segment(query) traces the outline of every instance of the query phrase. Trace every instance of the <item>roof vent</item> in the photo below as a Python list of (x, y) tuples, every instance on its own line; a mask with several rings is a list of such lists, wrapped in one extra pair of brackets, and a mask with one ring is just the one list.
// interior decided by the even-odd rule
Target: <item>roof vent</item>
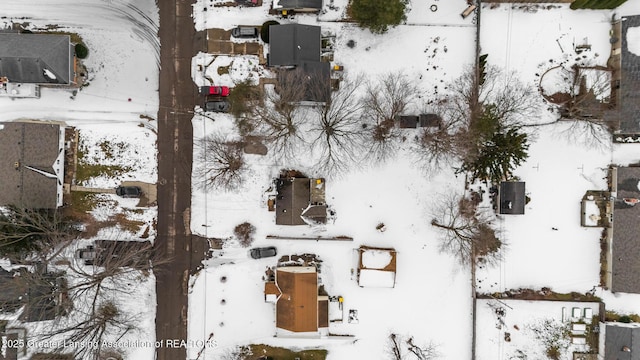
[(631, 352), (631, 349), (627, 346), (623, 346), (622, 349), (623, 352)]
[(20, 165), (20, 163), (16, 161), (14, 164), (14, 168), (17, 170), (19, 169)]

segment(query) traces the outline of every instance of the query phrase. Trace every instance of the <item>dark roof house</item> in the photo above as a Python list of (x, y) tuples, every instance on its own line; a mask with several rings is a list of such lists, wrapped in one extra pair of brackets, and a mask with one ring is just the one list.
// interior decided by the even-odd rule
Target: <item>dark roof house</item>
[(296, 177), (290, 178), (281, 178), (277, 180), (276, 215), (276, 224), (281, 225), (304, 225), (318, 223), (326, 223), (326, 216), (327, 206), (325, 203), (325, 183), (324, 179), (315, 179)]
[(309, 81), (316, 87), (321, 84), (325, 89), (323, 91), (312, 91), (307, 93), (304, 100), (318, 102), (327, 101), (331, 90), (331, 70), (329, 62), (321, 62), (321, 28), (318, 26), (295, 24), (285, 24), (283, 25), (275, 25), (269, 26), (269, 37), (270, 41), (269, 46), (268, 65), (274, 67), (278, 67), (287, 69), (296, 68), (301, 70)]
[(640, 293), (640, 244), (638, 237), (640, 214), (640, 173), (640, 167), (621, 167), (616, 169), (612, 181), (615, 185), (612, 192), (616, 194), (614, 202), (611, 247), (611, 288), (612, 292)]
[(288, 11), (303, 12), (319, 12), (322, 8), (323, 4), (323, 0), (274, 0), (273, 8), (280, 11), (284, 10)]
[(605, 327), (604, 336), (604, 360), (640, 360), (640, 327), (630, 325), (615, 323), (607, 323)]
[(301, 65), (303, 61), (314, 61), (319, 62), (321, 54), (321, 28), (317, 26), (297, 24), (286, 24), (282, 25), (275, 25), (269, 26), (269, 37), (270, 41), (269, 45), (270, 49), (268, 61), (268, 66), (296, 66)]
[(499, 214), (524, 214), (525, 212), (526, 197), (525, 190), (525, 182), (507, 181), (503, 181), (500, 185), (498, 196), (498, 210)]
[(62, 205), (64, 173), (64, 157), (65, 153), (64, 132), (64, 126), (57, 124), (38, 122), (12, 122), (8, 123), (0, 123), (0, 174), (0, 183), (4, 187), (0, 195), (0, 205), (13, 205), (31, 209), (52, 209)]
[(293, 332), (316, 332), (321, 328), (328, 328), (328, 297), (319, 295), (318, 276), (315, 266), (285, 266), (276, 268), (275, 283), (269, 282), (265, 284), (265, 293), (269, 292), (275, 296), (276, 308), (276, 327), (282, 329)]
[(69, 85), (75, 83), (75, 69), (74, 48), (71, 43), (69, 35), (37, 34), (7, 33), (0, 33), (0, 77), (6, 77), (12, 83), (29, 83), (45, 85)]

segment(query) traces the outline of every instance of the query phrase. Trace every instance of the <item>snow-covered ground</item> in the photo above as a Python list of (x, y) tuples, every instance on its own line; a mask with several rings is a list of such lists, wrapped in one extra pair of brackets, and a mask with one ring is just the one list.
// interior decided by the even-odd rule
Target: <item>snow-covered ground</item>
[(12, 22), (29, 24), (25, 27), (35, 32), (46, 29), (48, 25), (55, 26), (53, 31), (77, 33), (81, 36), (89, 51), (89, 56), (81, 62), (87, 67), (88, 84), (74, 96), (70, 91), (42, 88), (40, 99), (18, 99), (0, 98), (0, 106), (3, 110), (0, 116), (0, 122), (21, 118), (67, 120), (74, 125), (84, 123), (102, 123), (108, 121), (115, 126), (122, 121), (140, 121), (140, 114), (156, 118), (158, 107), (158, 87), (159, 41), (157, 35), (159, 16), (155, 2), (151, 0), (109, 0), (61, 1), (53, 3), (46, 0), (21, 1), (17, 0), (2, 1), (2, 27), (9, 27)]
[[(265, 166), (263, 158), (250, 158), (252, 175), (248, 183), (237, 191), (230, 193), (194, 191), (194, 216), (192, 222), (192, 231), (211, 237), (230, 238), (234, 226), (248, 220), (257, 227), (255, 246), (276, 245), (280, 255), (317, 254), (322, 261), (321, 281), (329, 295), (344, 297), (345, 320), (343, 324), (331, 323), (328, 333), (353, 336), (345, 338), (298, 339), (276, 338), (274, 305), (264, 301), (264, 277), (266, 267), (276, 266), (276, 258), (256, 260), (249, 258), (247, 249), (231, 246), (215, 254), (208, 267), (192, 280), (189, 311), (189, 338), (195, 340), (206, 340), (212, 332), (218, 347), (204, 349), (204, 359), (215, 359), (233, 346), (251, 343), (267, 343), (275, 346), (329, 349), (329, 359), (359, 358), (365, 354), (379, 354), (385, 352), (390, 332), (438, 344), (438, 350), (455, 358), (469, 358), (470, 319), (470, 273), (458, 267), (453, 259), (438, 252), (436, 234), (429, 224), (429, 200), (442, 192), (453, 191), (462, 187), (462, 179), (457, 180), (457, 186), (448, 186), (453, 174), (448, 172), (434, 179), (426, 179), (407, 157), (387, 166), (373, 167), (351, 173), (343, 179), (327, 180), (326, 201), (337, 214), (335, 222), (319, 228), (275, 226), (275, 213), (267, 211), (265, 191), (280, 168), (276, 166)], [(397, 253), (396, 287), (388, 289), (359, 287), (354, 274), (358, 265), (357, 248), (363, 245), (395, 249)], [(266, 240), (266, 235), (313, 236), (343, 235), (353, 237), (353, 241)], [(195, 129), (213, 132), (225, 127), (223, 118), (214, 123), (209, 120), (194, 121)], [(351, 309), (358, 310), (358, 323), (347, 323), (346, 312)], [(385, 232), (376, 231), (376, 224), (385, 223)], [(189, 358), (195, 358), (200, 349), (192, 349)]]
[[(425, 179), (401, 151), (390, 163), (352, 172), (327, 182), (327, 202), (336, 212), (336, 221), (323, 228), (275, 226), (273, 213), (266, 211), (267, 191), (282, 165), (256, 157), (250, 158), (251, 171), (242, 190), (231, 193), (208, 190), (194, 191), (192, 232), (212, 237), (230, 238), (234, 226), (246, 220), (257, 226), (255, 246), (276, 245), (280, 254), (317, 253), (323, 261), (321, 280), (330, 295), (343, 295), (346, 309), (358, 309), (359, 323), (331, 324), (330, 332), (355, 336), (344, 341), (275, 338), (274, 306), (264, 302), (262, 277), (267, 266), (275, 266), (275, 259), (250, 260), (246, 250), (233, 245), (216, 254), (204, 271), (191, 281), (189, 337), (203, 340), (213, 333), (219, 347), (203, 351), (205, 358), (214, 358), (234, 345), (264, 343), (288, 347), (329, 349), (328, 359), (381, 358), (389, 332), (408, 335), (439, 344), (441, 358), (458, 359), (470, 357), (470, 281), (466, 270), (460, 269), (450, 257), (437, 252), (437, 236), (428, 224), (433, 198), (444, 193), (462, 191), (462, 179), (456, 179), (449, 170)], [(525, 182), (530, 200), (524, 216), (501, 216), (497, 222), (504, 240), (503, 259), (496, 267), (478, 269), (478, 291), (488, 293), (521, 287), (532, 288), (549, 287), (558, 292), (586, 292), (598, 285), (600, 229), (580, 228), (580, 200), (587, 189), (606, 189), (605, 170), (610, 163), (626, 164), (639, 160), (632, 145), (594, 146), (579, 137), (572, 137), (569, 122), (527, 129), (532, 142), (528, 160), (514, 173)], [(322, 26), (323, 33), (336, 35), (334, 63), (343, 65), (348, 74), (364, 73), (367, 77), (400, 70), (417, 80), (427, 98), (446, 91), (446, 85), (473, 62), (475, 30), (473, 16), (463, 20), (459, 14), (466, 6), (464, 1), (413, 3), (405, 25), (391, 29), (384, 35), (374, 35), (351, 24), (332, 22), (344, 15), (345, 1), (335, 1), (332, 8), (327, 6), (319, 16), (300, 15), (289, 21)], [(488, 63), (515, 74), (524, 82), (537, 88), (542, 73), (553, 66), (578, 64), (605, 65), (610, 52), (609, 37), (611, 11), (571, 11), (567, 4), (537, 5), (524, 9), (509, 5), (492, 6), (484, 4), (482, 10), (481, 53), (489, 53)], [(393, 247), (398, 251), (397, 285), (392, 289), (358, 288), (352, 273), (357, 265), (355, 249), (362, 245)], [(240, 24), (258, 25), (270, 17), (265, 14), (266, 7), (247, 9), (210, 7), (203, 12), (204, 0), (195, 5), (195, 28), (231, 28)], [(640, 312), (638, 296), (595, 290), (613, 308), (625, 312)], [(214, 131), (231, 131), (230, 119), (222, 114), (213, 121), (194, 119), (196, 138)], [(351, 235), (353, 242), (318, 242), (264, 239), (266, 235), (309, 236)], [(496, 349), (494, 336), (488, 332), (479, 339), (478, 358), (494, 359), (506, 356), (505, 347)], [(557, 311), (533, 306), (521, 306), (513, 324), (526, 325), (526, 319), (558, 317)], [(496, 316), (487, 313), (479, 302), (478, 329), (493, 328)], [(556, 113), (543, 107), (532, 122), (543, 123), (556, 120)], [(640, 13), (640, 5), (627, 3), (616, 11), (617, 16)], [(218, 77), (213, 68), (205, 72), (222, 85), (231, 85), (230, 78)], [(529, 335), (523, 348), (538, 354)], [(199, 85), (207, 82), (194, 68), (194, 81)], [(577, 45), (592, 45), (578, 56), (575, 51)], [(374, 229), (382, 221), (388, 230), (382, 233)], [(350, 39), (356, 43), (354, 47), (346, 46)]]
[[(586, 344), (571, 344), (586, 339), (586, 332), (582, 328), (591, 324), (593, 317), (597, 317), (599, 313), (599, 302), (540, 301), (482, 299), (477, 301), (477, 332), (478, 336), (476, 349), (479, 360), (497, 360), (522, 358), (522, 354), (526, 354), (526, 358), (545, 359), (547, 349), (555, 344), (559, 350), (560, 359), (572, 359), (572, 351), (583, 352), (589, 350)], [(575, 336), (566, 334), (567, 330)]]

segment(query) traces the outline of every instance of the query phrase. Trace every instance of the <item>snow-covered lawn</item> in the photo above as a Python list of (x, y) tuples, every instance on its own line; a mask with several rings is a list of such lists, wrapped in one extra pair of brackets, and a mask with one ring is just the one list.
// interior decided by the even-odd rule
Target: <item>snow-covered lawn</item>
[[(552, 347), (557, 346), (559, 351), (560, 359), (572, 359), (572, 351), (583, 352), (589, 350), (586, 344), (571, 344), (587, 339), (593, 317), (598, 317), (599, 311), (599, 303), (595, 302), (503, 300), (480, 299), (477, 303), (477, 360), (501, 360), (521, 358), (522, 354), (526, 354), (526, 358), (545, 359), (547, 350)], [(592, 317), (588, 317), (590, 311)], [(587, 313), (585, 318), (585, 308)]]
[[(358, 309), (359, 323), (331, 323), (330, 333), (354, 335), (338, 343), (328, 338), (310, 340), (274, 338), (275, 328), (272, 305), (264, 302), (263, 279), (265, 267), (275, 265), (276, 259), (251, 260), (244, 249), (232, 246), (215, 255), (208, 268), (194, 280), (190, 298), (189, 337), (203, 340), (213, 333), (219, 348), (205, 350), (208, 359), (237, 344), (258, 343), (299, 347), (321, 347), (329, 349), (329, 359), (380, 358), (391, 332), (438, 344), (443, 359), (468, 358), (471, 332), (469, 280), (467, 271), (459, 269), (451, 258), (438, 252), (436, 235), (429, 224), (433, 201), (439, 194), (462, 191), (462, 179), (456, 179), (449, 170), (428, 178), (418, 171), (402, 150), (390, 163), (352, 171), (342, 177), (327, 180), (327, 202), (336, 213), (335, 221), (321, 228), (275, 226), (273, 213), (266, 211), (267, 192), (281, 167), (257, 156), (249, 158), (251, 169), (243, 189), (230, 193), (201, 189), (194, 192), (192, 231), (210, 237), (230, 237), (234, 226), (246, 220), (257, 226), (255, 246), (277, 245), (280, 255), (314, 253), (323, 260), (321, 279), (329, 295), (344, 296), (344, 309)], [(478, 291), (488, 293), (522, 287), (532, 288), (549, 287), (558, 292), (587, 292), (599, 283), (600, 229), (580, 228), (580, 201), (586, 190), (606, 188), (605, 169), (611, 162), (625, 164), (639, 160), (629, 145), (606, 147), (590, 146), (579, 136), (570, 136), (569, 122), (527, 129), (532, 142), (528, 161), (514, 172), (525, 184), (530, 199), (523, 216), (501, 216), (497, 222), (506, 245), (502, 251), (503, 259), (497, 267), (478, 269)], [(334, 63), (342, 65), (349, 74), (363, 73), (370, 78), (382, 73), (401, 71), (417, 81), (426, 101), (446, 92), (446, 85), (473, 62), (475, 29), (472, 17), (463, 20), (459, 14), (466, 6), (463, 1), (413, 4), (406, 25), (391, 29), (386, 35), (376, 36), (351, 24), (331, 22), (343, 16), (346, 2), (336, 0), (317, 17), (306, 15), (297, 16), (291, 21), (322, 26), (323, 33), (335, 35)], [(507, 5), (482, 8), (481, 53), (489, 54), (488, 63), (509, 72), (514, 71), (521, 80), (537, 88), (542, 72), (556, 65), (605, 65), (610, 52), (609, 37), (611, 11), (571, 11), (566, 4), (530, 7), (528, 11)], [(524, 327), (528, 320), (557, 317), (559, 312), (538, 303), (519, 302), (511, 307), (523, 310), (509, 312), (509, 325), (523, 324), (508, 348), (490, 331), (480, 335), (477, 351), (480, 359), (501, 358), (520, 348), (533, 354), (541, 349)], [(359, 288), (356, 283), (357, 249), (360, 245), (395, 248), (399, 254), (395, 289)], [(268, 18), (262, 9), (210, 8), (205, 12), (199, 10), (205, 3), (197, 2), (194, 19), (197, 28), (231, 28), (239, 24), (260, 24)], [(231, 131), (230, 118), (218, 115), (216, 123), (196, 118), (193, 123), (197, 138), (212, 131)], [(266, 235), (305, 236), (352, 236), (354, 242), (265, 240)], [(614, 295), (598, 289), (596, 293), (622, 311), (634, 311), (634, 295)], [(492, 328), (496, 316), (487, 311), (486, 301), (478, 302), (478, 329)], [(557, 115), (543, 106), (531, 123), (543, 123), (555, 120)], [(231, 75), (218, 76), (214, 66), (205, 73), (217, 83), (231, 86)], [(624, 14), (640, 13), (640, 7), (626, 4), (619, 11)], [(213, 63), (228, 66), (231, 59), (221, 56)], [(193, 79), (198, 85), (207, 83), (195, 70)], [(592, 45), (579, 55), (574, 51), (577, 45)], [(206, 55), (200, 55), (199, 64), (210, 63)], [(386, 232), (374, 230), (383, 221)], [(227, 282), (220, 283), (221, 276), (228, 276)], [(241, 293), (233, 284), (245, 289)]]
[(51, 2), (44, 0), (23, 1), (7, 0), (2, 3), (2, 25), (6, 27), (12, 22), (29, 24), (25, 27), (35, 32), (54, 25), (54, 31), (76, 33), (80, 35), (89, 50), (89, 56), (82, 62), (87, 69), (88, 84), (73, 97), (72, 90), (50, 89), (41, 89), (41, 99), (20, 99), (12, 102), (9, 98), (0, 98), (0, 105), (3, 109), (0, 120), (5, 121), (19, 118), (68, 120), (73, 124), (112, 121), (140, 121), (139, 115), (156, 117), (158, 106), (158, 86), (159, 42), (157, 35), (159, 17), (155, 2), (151, 0), (130, 1), (126, 0), (114, 0), (110, 1), (96, 0)]
[[(280, 256), (308, 253), (317, 254), (322, 262), (321, 281), (329, 295), (344, 297), (344, 323), (330, 323), (329, 334), (352, 335), (348, 338), (293, 339), (273, 337), (276, 332), (273, 304), (264, 302), (264, 278), (266, 267), (276, 265), (277, 258), (254, 260), (249, 258), (247, 250), (234, 245), (215, 252), (209, 266), (192, 280), (189, 309), (189, 338), (195, 341), (205, 340), (213, 333), (218, 347), (204, 350), (207, 359), (215, 359), (233, 346), (251, 343), (265, 343), (276, 346), (315, 347), (329, 349), (329, 359), (359, 358), (363, 353), (372, 355), (384, 353), (390, 332), (413, 337), (417, 342), (438, 344), (438, 350), (457, 358), (468, 358), (470, 350), (470, 337), (471, 305), (469, 272), (458, 267), (453, 259), (438, 252), (436, 234), (429, 224), (431, 206), (430, 199), (443, 192), (454, 191), (462, 187), (462, 178), (456, 181), (457, 185), (449, 184), (454, 175), (449, 172), (435, 178), (427, 179), (416, 168), (405, 151), (392, 163), (352, 172), (343, 178), (327, 180), (326, 201), (337, 214), (334, 222), (321, 227), (275, 225), (275, 214), (266, 209), (266, 191), (281, 167), (265, 164), (265, 158), (250, 158), (251, 170), (249, 180), (240, 190), (227, 192), (194, 190), (193, 208), (192, 231), (211, 237), (230, 238), (234, 226), (247, 220), (258, 228), (253, 246), (277, 246)], [(395, 249), (397, 253), (396, 287), (387, 289), (359, 287), (355, 275), (358, 264), (357, 248), (361, 245)], [(197, 119), (193, 121), (197, 136), (226, 129), (229, 119), (220, 117), (215, 121)], [(265, 235), (308, 236), (351, 236), (352, 241), (268, 240)], [(359, 323), (349, 323), (346, 315), (350, 309), (357, 310)], [(380, 222), (386, 224), (384, 233), (375, 229)], [(193, 358), (200, 349), (191, 349)]]

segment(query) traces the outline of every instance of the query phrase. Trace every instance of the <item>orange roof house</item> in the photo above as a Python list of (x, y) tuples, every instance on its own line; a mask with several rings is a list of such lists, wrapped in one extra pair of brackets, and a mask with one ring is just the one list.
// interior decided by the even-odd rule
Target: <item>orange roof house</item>
[(293, 332), (317, 332), (319, 328), (328, 328), (328, 297), (318, 295), (318, 277), (315, 266), (287, 266), (277, 268), (274, 282), (266, 282), (265, 287), (265, 300), (276, 302), (276, 327)]

